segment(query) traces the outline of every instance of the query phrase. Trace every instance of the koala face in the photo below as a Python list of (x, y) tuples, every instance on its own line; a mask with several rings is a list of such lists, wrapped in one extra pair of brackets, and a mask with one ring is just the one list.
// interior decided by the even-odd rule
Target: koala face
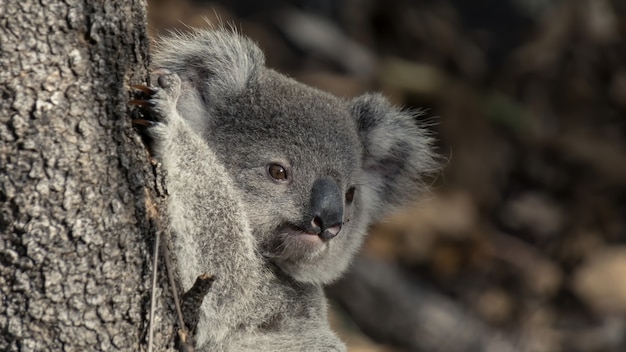
[(351, 256), (361, 244), (366, 222), (362, 197), (359, 193), (363, 170), (361, 160), (363, 148), (359, 139), (356, 121), (347, 102), (294, 81), (270, 70), (263, 70), (256, 82), (252, 83), (240, 94), (233, 96), (214, 107), (213, 119), (207, 129), (207, 141), (230, 171), (236, 186), (240, 191), (249, 221), (262, 255), (296, 280), (308, 282), (327, 282), (333, 279), (346, 267)]
[(182, 34), (161, 40), (155, 60), (156, 67), (165, 67), (181, 77), (181, 93), (176, 108), (190, 126), (202, 136), (229, 172), (228, 176), (238, 192), (259, 253), (282, 271), (301, 282), (326, 283), (336, 278), (346, 267), (359, 246), (368, 225), (413, 198), (422, 188), (421, 175), (437, 168), (431, 149), (432, 139), (417, 125), (412, 114), (394, 108), (380, 95), (367, 95), (347, 101), (301, 84), (265, 67), (263, 54), (257, 46), (248, 39), (224, 30), (199, 30), (188, 35)]

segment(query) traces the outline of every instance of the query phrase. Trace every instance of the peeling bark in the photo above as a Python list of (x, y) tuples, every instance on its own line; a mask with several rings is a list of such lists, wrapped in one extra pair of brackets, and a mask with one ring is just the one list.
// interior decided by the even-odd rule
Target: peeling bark
[[(146, 76), (148, 41), (146, 32), (145, 1), (9, 1), (0, 6), (0, 221), (0, 351), (84, 351), (103, 350), (136, 351), (146, 349), (152, 249), (155, 226), (161, 222), (158, 213), (162, 200), (155, 193), (154, 173), (139, 138), (130, 125), (126, 103), (128, 84), (142, 82)], [(160, 277), (155, 348), (160, 351), (171, 345), (175, 327), (164, 276)]]

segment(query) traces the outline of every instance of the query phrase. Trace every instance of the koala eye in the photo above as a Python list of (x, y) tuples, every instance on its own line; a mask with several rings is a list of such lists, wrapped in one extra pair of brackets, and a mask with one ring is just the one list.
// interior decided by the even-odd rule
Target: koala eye
[(268, 172), (269, 174), (274, 180), (279, 181), (283, 181), (281, 182), (287, 181), (288, 177), (287, 170), (281, 165), (273, 163), (268, 166)]
[(350, 187), (345, 194), (345, 200), (347, 205), (350, 205), (353, 201), (356, 188), (354, 187)]

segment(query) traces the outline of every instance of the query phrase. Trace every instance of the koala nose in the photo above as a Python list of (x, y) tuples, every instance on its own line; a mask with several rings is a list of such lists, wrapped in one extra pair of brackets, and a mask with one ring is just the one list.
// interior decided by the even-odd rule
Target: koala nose
[(342, 194), (335, 181), (327, 177), (323, 177), (316, 180), (313, 185), (311, 191), (311, 202), (310, 207), (313, 217), (311, 221), (311, 233), (317, 234), (324, 240), (328, 240), (336, 236), (341, 229), (343, 214), (343, 203)]

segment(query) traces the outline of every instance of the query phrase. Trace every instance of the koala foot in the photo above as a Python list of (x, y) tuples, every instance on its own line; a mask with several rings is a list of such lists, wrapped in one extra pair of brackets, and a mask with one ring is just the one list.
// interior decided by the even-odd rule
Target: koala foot
[(176, 108), (176, 103), (180, 94), (181, 81), (179, 76), (166, 69), (156, 69), (152, 73), (158, 86), (135, 85), (131, 86), (135, 91), (135, 99), (129, 101), (129, 104), (137, 106), (138, 108), (133, 116), (133, 124), (149, 128), (155, 127), (161, 124), (170, 124), (173, 119), (179, 118)]

